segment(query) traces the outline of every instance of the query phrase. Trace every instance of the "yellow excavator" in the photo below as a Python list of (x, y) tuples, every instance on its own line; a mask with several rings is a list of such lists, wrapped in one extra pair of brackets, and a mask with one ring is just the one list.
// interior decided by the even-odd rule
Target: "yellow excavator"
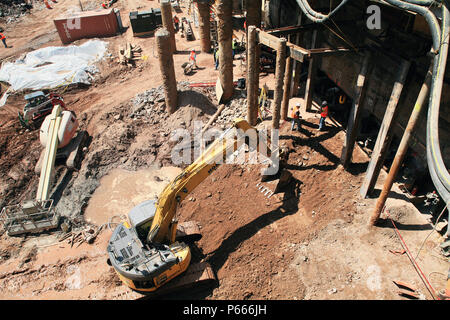
[[(266, 174), (268, 169), (273, 171), (269, 174), (278, 181), (278, 187), (289, 181), (289, 171), (279, 171), (281, 166), (279, 149), (272, 146), (269, 138), (260, 139), (258, 135), (256, 146), (249, 142), (247, 133), (250, 128), (258, 132), (244, 120), (236, 119), (231, 127), (223, 133), (222, 137), (215, 140), (200, 156), (169, 184), (164, 189), (157, 200), (150, 200), (142, 203), (131, 210), (128, 215), (128, 220), (119, 224), (113, 232), (107, 247), (108, 257), (108, 264), (112, 265), (122, 282), (133, 290), (144, 293), (155, 292), (161, 287), (187, 270), (191, 260), (191, 253), (189, 245), (182, 241), (184, 236), (190, 236), (180, 231), (177, 220), (174, 219), (177, 209), (181, 203), (193, 189), (211, 174), (226, 159), (227, 155), (231, 155), (241, 148), (244, 144), (248, 146), (247, 151), (264, 150), (267, 158), (271, 163), (262, 176), (264, 182), (270, 176)], [(189, 234), (195, 238), (195, 234)]]

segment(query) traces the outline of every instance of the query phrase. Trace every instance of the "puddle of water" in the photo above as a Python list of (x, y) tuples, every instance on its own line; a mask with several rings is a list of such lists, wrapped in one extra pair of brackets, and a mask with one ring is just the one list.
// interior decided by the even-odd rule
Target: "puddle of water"
[[(99, 226), (108, 222), (111, 217), (118, 215), (123, 215), (127, 216), (128, 212), (135, 206), (144, 201), (157, 198), (166, 185), (182, 172), (181, 168), (173, 167), (163, 167), (161, 168), (147, 169), (136, 171), (129, 171), (121, 169), (113, 169), (105, 176), (100, 180), (100, 184), (93, 194), (85, 211), (84, 215), (86, 221)], [(117, 217), (113, 221), (118, 222)]]

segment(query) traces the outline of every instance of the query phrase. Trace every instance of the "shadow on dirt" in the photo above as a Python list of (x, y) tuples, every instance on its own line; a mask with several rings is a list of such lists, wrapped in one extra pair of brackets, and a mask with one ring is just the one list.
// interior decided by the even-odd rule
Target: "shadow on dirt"
[[(191, 246), (192, 254), (192, 262), (196, 262), (205, 259), (212, 267), (215, 273), (222, 267), (227, 260), (230, 254), (234, 252), (243, 242), (254, 236), (257, 232), (287, 215), (291, 215), (298, 211), (298, 205), (300, 197), (300, 187), (303, 183), (296, 179), (292, 178), (292, 182), (287, 185), (284, 190), (284, 196), (281, 205), (274, 210), (263, 214), (247, 224), (237, 229), (228, 237), (224, 240), (218, 248), (207, 256), (203, 253), (201, 249), (196, 246)], [(201, 300), (211, 295), (216, 286), (208, 288), (199, 288), (192, 290), (192, 288), (185, 292), (178, 292), (174, 294), (165, 295), (158, 298), (159, 299), (169, 300), (188, 299)]]

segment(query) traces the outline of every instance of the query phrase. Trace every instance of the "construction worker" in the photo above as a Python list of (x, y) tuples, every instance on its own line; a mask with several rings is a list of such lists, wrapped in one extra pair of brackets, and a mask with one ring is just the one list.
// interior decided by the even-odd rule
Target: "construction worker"
[(219, 64), (219, 48), (217, 48), (214, 55), (215, 61), (215, 70), (218, 70)]
[(297, 103), (295, 107), (293, 109), (291, 117), (292, 118), (291, 127), (291, 131), (293, 131), (296, 124), (297, 126), (297, 131), (300, 131), (301, 125), (300, 105), (300, 103)]
[(180, 22), (178, 17), (176, 16), (174, 16), (173, 20), (175, 28), (175, 32), (178, 32), (179, 30), (179, 22)]
[(52, 8), (49, 4), (47, 0), (44, 0), (44, 5), (45, 5), (47, 9), (52, 9)]
[(321, 117), (319, 123), (319, 130), (322, 132), (325, 126), (325, 120), (328, 115), (328, 105), (327, 101), (323, 101), (321, 105)]
[(190, 56), (189, 58), (189, 62), (192, 63), (192, 64), (197, 70), (196, 59), (196, 54), (195, 50), (191, 50)]
[(232, 44), (232, 59), (234, 60), (235, 55), (237, 47), (237, 40), (235, 39), (233, 39)]
[(0, 33), (0, 37), (3, 43), (5, 48), (9, 48), (8, 47), (6, 43), (6, 38), (4, 34), (2, 33)]

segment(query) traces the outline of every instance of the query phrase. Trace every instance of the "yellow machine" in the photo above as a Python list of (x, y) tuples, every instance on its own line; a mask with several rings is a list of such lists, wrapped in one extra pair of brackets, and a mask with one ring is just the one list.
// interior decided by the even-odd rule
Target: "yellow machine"
[[(109, 263), (113, 266), (123, 283), (134, 290), (144, 292), (152, 292), (184, 272), (190, 264), (191, 254), (189, 246), (178, 237), (177, 227), (178, 223), (174, 219), (177, 209), (180, 204), (194, 188), (210, 175), (224, 160), (227, 155), (231, 155), (246, 142), (245, 134), (249, 129), (253, 129), (245, 120), (237, 119), (231, 128), (225, 131), (222, 138), (216, 139), (200, 156), (197, 160), (190, 165), (164, 189), (157, 201), (147, 201), (133, 208), (128, 215), (129, 221), (121, 223), (114, 231), (107, 247), (109, 258)], [(266, 150), (268, 159), (278, 155), (278, 149), (271, 150), (270, 145), (270, 140), (258, 139), (257, 146), (259, 150)], [(272, 162), (273, 168), (278, 172), (278, 163)], [(249, 145), (249, 150), (255, 147)]]

